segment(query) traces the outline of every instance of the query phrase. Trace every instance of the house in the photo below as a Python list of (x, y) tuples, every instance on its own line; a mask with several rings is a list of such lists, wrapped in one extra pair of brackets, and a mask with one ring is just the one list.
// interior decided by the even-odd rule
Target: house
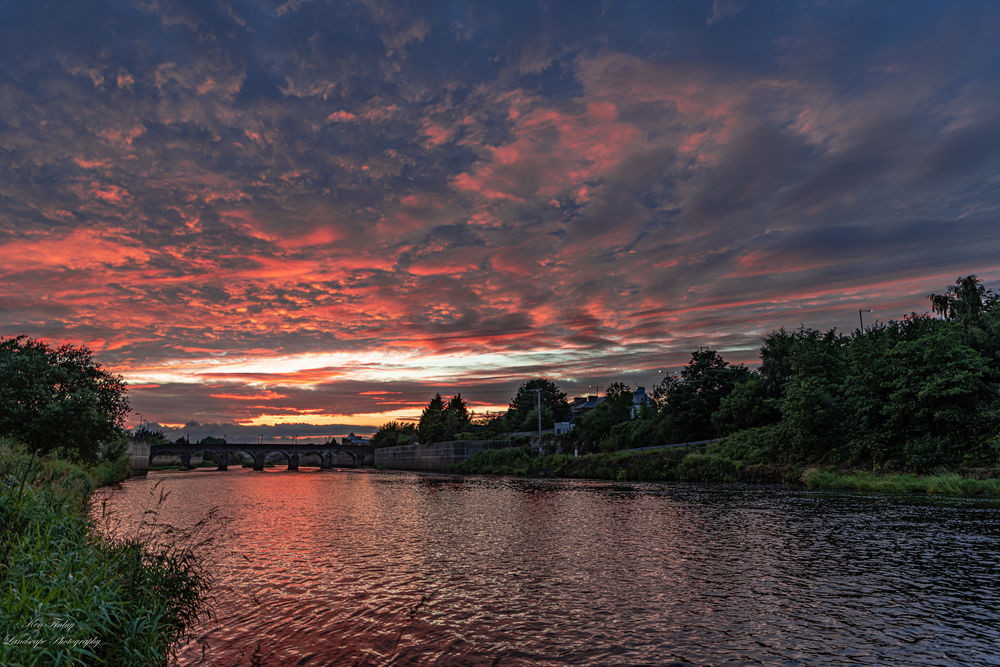
[(600, 403), (606, 401), (605, 397), (593, 395), (589, 395), (585, 397), (575, 397), (570, 405), (572, 418), (575, 418), (593, 409)]
[(357, 435), (352, 432), (346, 437), (342, 438), (342, 445), (367, 445), (371, 444), (371, 438), (369, 437)]
[(634, 420), (637, 417), (643, 405), (651, 404), (651, 400), (646, 393), (645, 387), (639, 386), (633, 394), (631, 410), (631, 415)]

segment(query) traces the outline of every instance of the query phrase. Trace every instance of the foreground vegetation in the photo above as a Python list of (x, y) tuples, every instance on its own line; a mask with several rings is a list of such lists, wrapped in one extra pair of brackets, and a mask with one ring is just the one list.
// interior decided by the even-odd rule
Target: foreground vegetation
[(182, 637), (200, 611), (206, 583), (190, 551), (182, 546), (162, 545), (154, 550), (137, 539), (114, 538), (100, 534), (88, 516), (88, 498), (97, 485), (115, 482), (128, 475), (128, 461), (121, 446), (109, 448), (94, 465), (84, 465), (54, 453), (40, 458), (8, 440), (0, 440), (0, 470), (5, 471), (0, 485), (0, 625), (4, 630), (4, 641), (0, 646), (0, 665), (153, 665), (165, 663), (172, 644)]
[(0, 434), (0, 524), (0, 628), (4, 628), (0, 656), (1, 665), (164, 665), (175, 642), (182, 638), (203, 607), (206, 579), (195, 561), (189, 533), (162, 532), (145, 515), (139, 529), (150, 528), (150, 533), (119, 537), (109, 526), (97, 527), (87, 508), (94, 488), (117, 483), (129, 475), (124, 423), (129, 407), (124, 381), (95, 363), (88, 348), (69, 345), (54, 347), (22, 336), (0, 340)]

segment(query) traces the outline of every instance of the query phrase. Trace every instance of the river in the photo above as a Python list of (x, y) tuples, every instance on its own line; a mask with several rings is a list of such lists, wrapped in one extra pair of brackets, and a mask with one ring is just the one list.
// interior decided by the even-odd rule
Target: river
[(179, 664), (314, 665), (349, 664), (699, 664), (716, 663), (1000, 664), (1000, 510), (995, 502), (794, 491), (779, 488), (490, 478), (365, 471), (232, 471), (153, 472), (102, 495), (120, 530), (131, 531), (149, 508), (158, 521), (184, 530), (217, 508), (208, 524), (214, 540), (199, 550), (214, 581), (215, 616), (196, 627), (197, 639), (178, 648)]

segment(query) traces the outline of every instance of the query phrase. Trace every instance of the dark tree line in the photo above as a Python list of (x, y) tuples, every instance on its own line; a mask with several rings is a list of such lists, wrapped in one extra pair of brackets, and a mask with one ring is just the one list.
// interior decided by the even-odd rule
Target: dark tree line
[[(1000, 299), (973, 275), (961, 278), (943, 293), (928, 295), (933, 316), (916, 314), (844, 334), (805, 328), (773, 331), (763, 338), (758, 369), (729, 363), (713, 349), (698, 350), (678, 375), (666, 377), (652, 392), (651, 402), (633, 405), (631, 388), (618, 382), (608, 387), (603, 403), (575, 419), (573, 431), (560, 438), (564, 450), (603, 451), (725, 437), (724, 452), (745, 463), (837, 463), (924, 471), (939, 467), (997, 464), (1000, 453)], [(460, 436), (503, 437), (511, 431), (534, 431), (539, 421), (535, 388), (541, 391), (542, 429), (570, 418), (570, 407), (565, 394), (550, 380), (534, 379), (522, 384), (505, 414), (486, 420), (469, 420), (465, 407), (449, 420), (449, 409), (439, 395), (433, 399), (416, 427), (388, 424), (378, 431), (386, 440), (403, 437), (428, 442)]]

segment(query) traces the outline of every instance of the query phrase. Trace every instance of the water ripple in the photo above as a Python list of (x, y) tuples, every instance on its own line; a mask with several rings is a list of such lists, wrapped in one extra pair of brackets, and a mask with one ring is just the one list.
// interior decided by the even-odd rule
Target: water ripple
[(354, 665), (419, 664), (825, 664), (1000, 664), (1000, 525), (997, 506), (988, 503), (787, 491), (763, 488), (463, 478), (448, 476), (352, 472), (257, 473), (236, 470), (223, 473), (154, 473), (111, 494), (110, 504), (123, 516), (137, 522), (157, 479), (173, 493), (159, 510), (161, 519), (177, 525), (193, 524), (214, 504), (232, 521), (202, 558), (215, 578), (216, 617), (196, 629), (208, 649), (196, 642), (178, 648), (181, 664)]

